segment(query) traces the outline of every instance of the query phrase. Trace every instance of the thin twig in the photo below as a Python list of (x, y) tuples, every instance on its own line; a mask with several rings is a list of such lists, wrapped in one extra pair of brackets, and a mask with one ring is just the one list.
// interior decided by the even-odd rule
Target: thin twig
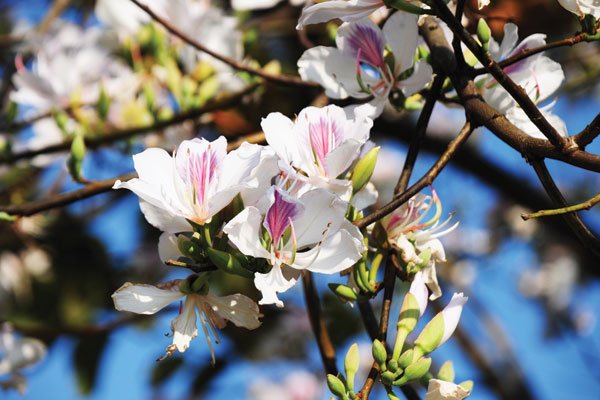
[(320, 86), (313, 82), (304, 81), (300, 78), (296, 76), (270, 74), (262, 70), (254, 68), (232, 58), (225, 56), (210, 49), (187, 35), (181, 31), (170, 22), (156, 13), (148, 6), (137, 0), (130, 0), (149, 15), (153, 19), (174, 35), (193, 47), (223, 62), (237, 70), (246, 72), (264, 79), (268, 81), (290, 86), (309, 87), (316, 88)]
[(582, 203), (566, 207), (555, 209), (550, 209), (542, 210), (532, 213), (526, 214), (522, 214), (521, 216), (523, 220), (528, 220), (532, 218), (535, 218), (558, 215), (591, 209), (594, 205), (600, 202), (600, 193), (594, 197)]
[[(576, 213), (563, 213), (561, 216), (569, 226), (573, 232), (577, 236), (581, 243), (600, 259), (600, 240), (593, 234)], [(543, 160), (535, 158), (530, 158), (529, 161), (548, 195), (554, 203), (556, 208), (561, 208), (568, 207), (568, 204), (554, 181)]]
[[(176, 115), (168, 119), (144, 126), (98, 133), (85, 139), (86, 147), (92, 149), (96, 148), (122, 140), (128, 139), (136, 135), (155, 132), (184, 122), (191, 119), (197, 118), (203, 115), (217, 110), (234, 106), (246, 95), (257, 89), (257, 85), (252, 85), (247, 88), (239, 92), (208, 103), (202, 107), (190, 110)], [(72, 143), (72, 139), (38, 149), (28, 150), (13, 154), (0, 157), (0, 164), (11, 164), (22, 159), (29, 159), (40, 155), (68, 151)]]
[(416, 131), (410, 143), (408, 151), (400, 177), (395, 188), (394, 193), (397, 194), (405, 190), (408, 186), (416, 160), (420, 150), (421, 145), (425, 136), (428, 124), (436, 102), (441, 92), (445, 78), (445, 75), (437, 75), (433, 82), (430, 90), (428, 93), (425, 105), (419, 116), (417, 123)]
[(302, 272), (302, 277), (304, 296), (311, 324), (319, 349), (326, 374), (337, 375), (338, 372), (336, 364), (336, 352), (328, 333), (322, 313), (319, 297), (315, 287), (311, 272), (306, 270)]

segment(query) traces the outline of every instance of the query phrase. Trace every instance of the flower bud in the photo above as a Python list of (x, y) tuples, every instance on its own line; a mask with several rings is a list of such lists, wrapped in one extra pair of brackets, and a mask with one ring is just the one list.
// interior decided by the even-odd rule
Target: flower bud
[(393, 359), (391, 359), (387, 364), (388, 369), (392, 372), (396, 374), (399, 369), (399, 364), (397, 360)]
[(69, 171), (74, 180), (80, 182), (83, 178), (82, 171), (81, 171), (83, 162), (86, 152), (86, 148), (83, 136), (82, 134), (77, 134), (72, 141), (71, 146), (70, 156), (67, 163)]
[(354, 378), (359, 368), (359, 362), (360, 356), (358, 346), (355, 342), (349, 349), (346, 355), (345, 359), (344, 368), (345, 368), (347, 384), (350, 391), (353, 391), (354, 383)]
[(479, 40), (486, 51), (488, 50), (489, 43), (491, 36), (491, 30), (484, 18), (480, 18), (478, 22), (477, 29), (477, 35), (479, 39)]
[(327, 374), (327, 384), (332, 394), (333, 394), (339, 398), (347, 398), (346, 390), (345, 386), (341, 380), (337, 377), (331, 374)]
[(452, 361), (446, 361), (440, 368), (438, 373), (437, 378), (438, 379), (449, 382), (454, 382), (455, 374)]
[(377, 339), (375, 339), (372, 346), (372, 352), (373, 358), (378, 365), (383, 369), (381, 370), (385, 370), (386, 363), (387, 357), (387, 352), (385, 347), (382, 342)]
[(367, 184), (371, 177), (375, 167), (377, 160), (377, 158), (380, 147), (376, 146), (367, 152), (356, 164), (352, 172), (351, 179), (352, 183), (353, 195), (359, 191)]
[(251, 278), (255, 275), (252, 272), (244, 268), (238, 260), (229, 253), (211, 248), (207, 248), (207, 254), (212, 263), (218, 268), (228, 273), (238, 275), (247, 278)]
[(99, 116), (102, 121), (106, 121), (109, 113), (111, 100), (107, 93), (105, 89), (104, 84), (100, 84), (99, 97), (96, 106), (97, 111)]
[(449, 304), (428, 323), (415, 341), (415, 347), (420, 349), (425, 354), (430, 353), (447, 341), (457, 327), (463, 307), (468, 298), (461, 293), (455, 293), (452, 298)]
[(409, 365), (412, 363), (413, 357), (413, 350), (411, 349), (407, 349), (398, 359), (398, 364), (400, 368), (404, 369)]
[(381, 376), (382, 382), (387, 386), (391, 385), (396, 377), (395, 373), (394, 373), (390, 371), (386, 371), (381, 374)]
[(331, 283), (327, 286), (343, 301), (355, 301), (358, 297), (356, 292), (350, 287), (346, 285), (340, 284)]
[(466, 391), (471, 392), (472, 392), (474, 386), (474, 382), (472, 380), (468, 380), (460, 383), (458, 385)]
[(394, 385), (400, 386), (405, 384), (413, 380), (419, 379), (423, 376), (428, 372), (431, 365), (432, 359), (430, 358), (421, 358), (415, 362), (411, 364), (406, 368), (402, 377), (394, 382)]
[(15, 101), (10, 101), (7, 108), (5, 115), (5, 119), (7, 123), (8, 124), (12, 124), (15, 120), (18, 114), (18, 107), (19, 109), (18, 103), (14, 102)]

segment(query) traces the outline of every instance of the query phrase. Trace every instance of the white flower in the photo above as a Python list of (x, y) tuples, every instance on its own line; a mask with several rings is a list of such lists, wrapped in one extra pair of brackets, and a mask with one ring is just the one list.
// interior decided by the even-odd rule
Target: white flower
[(297, 29), (301, 29), (307, 25), (325, 22), (335, 19), (339, 19), (345, 22), (356, 21), (368, 16), (380, 8), (385, 6), (383, 0), (328, 0), (307, 7), (303, 10), (298, 22)]
[[(382, 224), (387, 233), (389, 242), (400, 250), (402, 259), (406, 264), (413, 263), (422, 268), (424, 281), (432, 292), (430, 299), (434, 300), (442, 295), (438, 282), (435, 267), (437, 262), (446, 262), (444, 247), (438, 238), (452, 231), (458, 226), (458, 222), (446, 229), (451, 217), (440, 223), (440, 218), (442, 211), (441, 203), (434, 191), (433, 196), (426, 196), (419, 193), (388, 216), (382, 220)], [(437, 205), (435, 214), (429, 221), (423, 222), (433, 204)]]
[(343, 109), (334, 105), (322, 108), (308, 107), (302, 110), (294, 122), (280, 113), (270, 113), (261, 123), (267, 142), (283, 162), (299, 171), (300, 175), (295, 174), (294, 179), (304, 180), (309, 184), (305, 187), (320, 187), (325, 188), (337, 194), (344, 200), (349, 201), (352, 189), (350, 180), (337, 178), (346, 172), (359, 155), (361, 148), (369, 138), (369, 131), (373, 123), (371, 119), (367, 117), (349, 119)]
[(458, 385), (451, 382), (448, 382), (437, 379), (430, 379), (426, 395), (425, 400), (460, 400), (464, 399), (470, 395), (470, 391), (465, 389)]
[[(342, 24), (337, 32), (336, 40), (337, 48), (319, 46), (306, 50), (298, 62), (299, 72), (303, 79), (317, 82), (324, 87), (327, 95), (332, 98), (343, 99), (350, 97), (361, 99), (373, 98), (369, 102), (358, 107), (355, 111), (355, 115), (379, 116), (390, 95), (399, 90), (405, 96), (409, 96), (426, 86), (432, 77), (432, 67), (424, 61), (414, 62), (418, 35), (417, 16), (399, 10), (389, 18), (382, 30), (368, 19)], [(394, 57), (385, 57), (384, 52), (387, 45)]]
[(223, 229), (231, 241), (244, 255), (267, 260), (272, 267), (268, 273), (255, 273), (254, 284), (262, 293), (260, 304), (275, 304), (281, 307), (284, 303), (278, 299), (277, 293), (283, 293), (295, 284), (301, 270), (331, 274), (339, 272), (351, 266), (358, 260), (365, 249), (360, 231), (345, 219), (347, 204), (334, 194), (324, 189), (315, 189), (307, 192), (296, 199), (277, 187), (273, 187), (269, 195), (270, 205), (264, 216), (257, 207), (248, 207), (230, 221)]
[(165, 232), (174, 233), (192, 230), (186, 219), (201, 225), (210, 221), (212, 217), (228, 205), (243, 188), (256, 187), (258, 183), (251, 173), (260, 164), (262, 146), (245, 143), (239, 148), (227, 154), (227, 143), (223, 136), (212, 142), (200, 138), (182, 142), (172, 158), (165, 150), (154, 148), (148, 149), (134, 156), (134, 165), (139, 177), (126, 182), (116, 181), (113, 189), (125, 188), (131, 190), (140, 197), (140, 207), (148, 222)]
[(417, 302), (419, 306), (420, 316), (423, 316), (427, 306), (428, 302), (428, 291), (425, 280), (423, 275), (423, 271), (418, 271), (415, 275), (412, 282), (410, 286), (409, 293), (414, 297)]
[(259, 378), (250, 386), (248, 395), (250, 400), (317, 400), (322, 398), (324, 384), (314, 374), (304, 371), (295, 371), (288, 375), (281, 381), (276, 382)]
[(491, 0), (478, 0), (478, 9), (480, 10), (485, 7), (489, 5)]
[[(115, 0), (97, 0), (95, 8), (95, 15), (100, 21), (109, 27), (118, 31), (123, 34), (135, 34), (141, 26), (151, 21), (150, 16), (135, 4), (129, 1)], [(148, 2), (154, 10), (162, 8), (163, 4), (163, 0), (153, 0)]]
[(0, 376), (10, 374), (8, 380), (0, 381), (0, 385), (4, 387), (13, 387), (22, 393), (25, 391), (26, 382), (21, 374), (21, 370), (32, 366), (46, 356), (46, 347), (41, 341), (31, 338), (19, 338), (14, 334), (12, 326), (7, 323), (1, 325), (0, 334)]
[(249, 298), (240, 294), (221, 297), (206, 293), (184, 293), (180, 288), (181, 280), (174, 280), (158, 286), (126, 283), (115, 292), (112, 296), (117, 311), (125, 311), (147, 315), (154, 314), (173, 302), (185, 297), (185, 301), (178, 316), (172, 321), (173, 344), (167, 347), (166, 355), (170, 355), (175, 351), (184, 352), (188, 349), (191, 341), (198, 333), (196, 322), (196, 310), (198, 315), (210, 349), (213, 363), (215, 359), (209, 332), (209, 328), (218, 344), (219, 342), (216, 328), (223, 329), (228, 321), (233, 322), (236, 326), (248, 329), (256, 329), (262, 324), (259, 320), (260, 314), (257, 304)]
[(558, 1), (562, 7), (571, 12), (582, 18), (589, 14), (596, 18), (600, 18), (600, 0), (558, 0)]
[[(56, 33), (54, 40), (36, 52), (31, 70), (26, 68), (19, 55), (16, 60), (17, 72), (13, 79), (16, 90), (11, 93), (11, 99), (17, 103), (33, 106), (41, 112), (46, 111), (53, 107), (66, 107), (74, 97), (84, 103), (90, 103), (98, 99), (100, 83), (104, 84), (109, 94), (122, 91), (123, 86), (130, 86), (131, 78), (131, 71), (122, 64), (111, 57), (110, 52), (110, 43), (105, 35), (97, 28), (91, 28), (84, 30), (66, 22)], [(123, 80), (123, 75), (128, 78)], [(76, 39), (78, 43), (72, 43)]]
[[(523, 89), (535, 103), (540, 103), (545, 101), (556, 92), (564, 79), (564, 74), (561, 65), (540, 53), (524, 59), (504, 68), (504, 72)], [(494, 78), (488, 75), (477, 83), (482, 86), (483, 96), (487, 102), (501, 112), (505, 113), (508, 119), (528, 134), (535, 137), (545, 138), (536, 126), (528, 119), (512, 97)], [(499, 61), (521, 53), (525, 50), (542, 46), (546, 43), (544, 34), (534, 34), (527, 37), (518, 46), (518, 29), (516, 25), (509, 23), (504, 26), (504, 37), (500, 45), (494, 39), (490, 39), (490, 53), (495, 60)], [(549, 109), (555, 103), (550, 103), (541, 110), (550, 120), (551, 124), (562, 134), (566, 134), (566, 128), (562, 120), (550, 113)]]

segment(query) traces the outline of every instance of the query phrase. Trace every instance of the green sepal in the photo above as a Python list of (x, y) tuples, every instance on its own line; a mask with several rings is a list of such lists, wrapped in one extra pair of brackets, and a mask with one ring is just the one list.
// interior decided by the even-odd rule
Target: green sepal
[(421, 358), (408, 366), (404, 371), (404, 373), (400, 379), (396, 380), (393, 384), (397, 386), (403, 385), (413, 380), (419, 379), (429, 372), (429, 368), (431, 367), (432, 359), (430, 358)]
[(238, 259), (233, 256), (232, 254), (212, 248), (207, 248), (207, 254), (212, 263), (218, 268), (228, 273), (238, 275), (247, 278), (252, 278), (254, 274), (250, 271), (244, 268)]
[(473, 391), (474, 386), (474, 382), (471, 380), (466, 380), (468, 381), (464, 381), (458, 384), (461, 387), (465, 390), (471, 392)]
[(443, 314), (440, 312), (427, 324), (414, 342), (415, 351), (417, 347), (423, 355), (428, 354), (434, 351), (440, 343), (444, 333), (444, 325)]
[(413, 357), (413, 350), (411, 349), (407, 349), (398, 359), (398, 364), (400, 368), (405, 369), (406, 369), (406, 367), (412, 363)]

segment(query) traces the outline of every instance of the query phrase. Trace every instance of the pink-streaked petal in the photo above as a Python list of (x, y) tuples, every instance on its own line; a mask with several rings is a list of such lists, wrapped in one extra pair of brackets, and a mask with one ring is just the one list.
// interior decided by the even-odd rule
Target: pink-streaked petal
[(273, 202), (267, 212), (263, 224), (269, 233), (272, 240), (272, 245), (278, 248), (281, 238), (285, 231), (299, 214), (303, 212), (303, 208), (302, 204), (292, 198), (280, 189), (275, 187), (273, 193)]
[(360, 62), (364, 62), (376, 68), (384, 69), (385, 65), (383, 57), (384, 50), (386, 43), (381, 29), (369, 19), (363, 19), (359, 21), (342, 24), (338, 29), (336, 36), (336, 42), (338, 49), (356, 62), (360, 54)]

